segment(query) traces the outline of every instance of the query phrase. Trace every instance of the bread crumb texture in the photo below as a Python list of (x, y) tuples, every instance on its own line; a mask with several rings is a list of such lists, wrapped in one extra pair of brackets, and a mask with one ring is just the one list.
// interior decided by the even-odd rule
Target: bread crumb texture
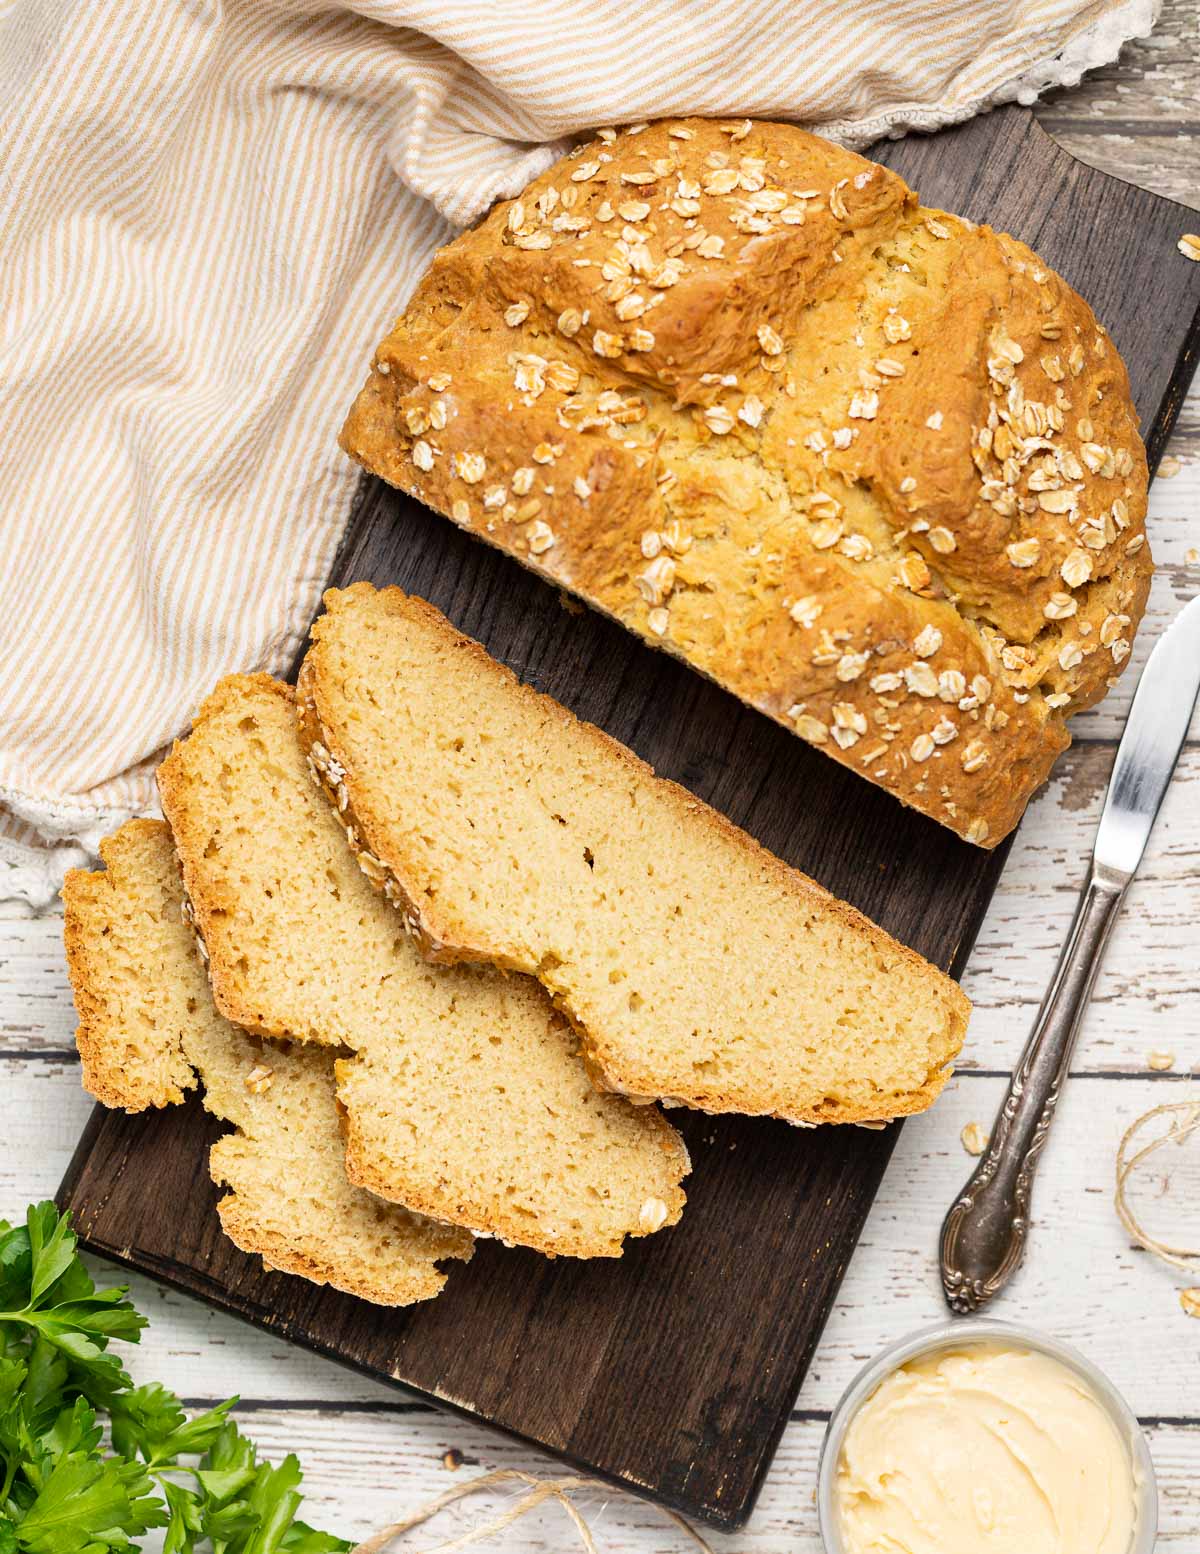
[(440, 252), (376, 359), (341, 436), (356, 460), (688, 662), (856, 772), (976, 843), (991, 847), (1009, 832), (1068, 740), (1066, 718), (1100, 699), (1128, 657), (1153, 570), (1144, 532), (1148, 472), (1123, 362), (1087, 304), (1020, 241), (924, 206), (895, 173), (786, 124), (687, 119), (601, 132)]
[(678, 1220), (685, 1198), (679, 1184), (690, 1166), (682, 1141), (658, 1111), (595, 1092), (580, 1059), (577, 1038), (535, 981), (478, 967), (440, 968), (421, 959), (399, 917), (363, 876), (347, 843), (346, 825), (324, 800), (307, 767), (289, 687), (261, 675), (226, 678), (203, 706), (190, 736), (176, 746), (158, 773), (163, 804), (180, 855), (186, 888), (209, 954), (209, 973), (217, 1005), (228, 1018), (261, 1034), (318, 1044), (336, 1055), (337, 1094), (344, 1111), (346, 1165), (352, 1182), (424, 1215), (550, 1254), (620, 1256), (623, 1239), (657, 1230), (641, 1212), (649, 1199), (663, 1203), (663, 1226)]
[(794, 1122), (873, 1121), (921, 1110), (936, 1098), (963, 1039), (970, 1004), (954, 982), (803, 875), (789, 868), (693, 795), (661, 779), (624, 747), (518, 681), (424, 601), (364, 584), (329, 593), (298, 683), (302, 734), (336, 809), (351, 824), (367, 871), (392, 897), (427, 956), (443, 961), (481, 959), (538, 977), (581, 1032), (591, 1069), (603, 1085), (637, 1098), (659, 1097), (708, 1110), (774, 1114)]
[(179, 1101), (199, 1080), (207, 1110), (235, 1128), (212, 1147), (209, 1164), (214, 1181), (230, 1189), (217, 1205), (223, 1229), (237, 1246), (274, 1267), (385, 1305), (403, 1305), (435, 1296), (446, 1282), (439, 1261), (470, 1258), (474, 1246), (467, 1232), (426, 1221), (351, 1185), (347, 1178), (334, 1091), (334, 1055), (316, 1047), (268, 1042), (235, 1027), (216, 1012), (187, 908), (169, 829), (160, 821), (131, 821), (101, 844), (104, 872), (72, 871), (64, 884), (66, 947), (80, 1024), (77, 1037), (85, 1088), (104, 1104), (134, 1112)]

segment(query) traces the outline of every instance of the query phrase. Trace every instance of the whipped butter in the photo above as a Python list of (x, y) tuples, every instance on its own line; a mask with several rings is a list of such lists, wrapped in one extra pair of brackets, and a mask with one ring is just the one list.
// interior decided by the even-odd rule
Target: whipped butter
[(1138, 1483), (1129, 1446), (1103, 1403), (1079, 1375), (1047, 1354), (981, 1343), (914, 1359), (891, 1374), (858, 1409), (846, 1430), (836, 1472), (834, 1505), (846, 1554), (1129, 1554), (1138, 1512)]

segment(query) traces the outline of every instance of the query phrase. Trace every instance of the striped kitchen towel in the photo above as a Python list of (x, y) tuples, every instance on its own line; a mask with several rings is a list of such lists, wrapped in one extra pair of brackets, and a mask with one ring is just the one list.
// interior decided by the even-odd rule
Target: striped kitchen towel
[(405, 301), (434, 248), (499, 196), (513, 194), (587, 128), (666, 114), (786, 116), (856, 146), (907, 128), (930, 129), (1077, 77), (1153, 24), (1157, 0), (724, 0), (219, 0), (0, 0), (0, 490), (0, 896), (47, 904), (63, 872), (127, 815), (153, 807), (155, 761), (221, 673), (243, 668), (283, 669), (296, 653), (330, 567), (357, 479), (334, 439), (375, 345)]

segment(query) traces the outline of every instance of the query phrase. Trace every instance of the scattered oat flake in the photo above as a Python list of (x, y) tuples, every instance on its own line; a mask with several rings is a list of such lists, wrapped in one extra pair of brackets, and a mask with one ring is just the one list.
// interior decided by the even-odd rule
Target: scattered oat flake
[(457, 1471), (462, 1465), (464, 1461), (463, 1453), (458, 1448), (450, 1448), (443, 1454), (442, 1461), (443, 1467), (450, 1472)]
[(639, 1210), (639, 1229), (652, 1233), (659, 1229), (665, 1224), (668, 1217), (667, 1205), (660, 1199), (652, 1197), (644, 1201)]
[(874, 390), (855, 394), (851, 400), (847, 413), (851, 419), (874, 419), (877, 415), (879, 404), (879, 396)]
[(989, 1144), (989, 1135), (979, 1122), (968, 1122), (961, 1131), (960, 1138), (964, 1149), (971, 1155), (978, 1156), (982, 1154)]
[(1178, 251), (1185, 257), (1195, 262), (1200, 262), (1200, 234), (1184, 233), (1177, 242)]
[(951, 554), (957, 547), (957, 540), (951, 531), (943, 526), (937, 526), (929, 531), (928, 537), (931, 547), (940, 554)]
[(1185, 554), (1185, 565), (1192, 566), (1200, 565), (1200, 549), (1192, 547)]
[(555, 543), (555, 536), (549, 526), (543, 520), (539, 519), (533, 523), (528, 531), (528, 545), (531, 552), (536, 555), (541, 554), (553, 547)]
[(1179, 1300), (1184, 1313), (1190, 1317), (1200, 1318), (1200, 1288), (1192, 1288), (1184, 1289), (1179, 1292)]
[(1167, 1071), (1173, 1068), (1176, 1060), (1175, 1052), (1161, 1049), (1153, 1049), (1147, 1055), (1147, 1066), (1153, 1071)]
[(923, 763), (933, 755), (935, 747), (935, 742), (929, 734), (921, 733), (916, 736), (909, 747), (909, 755), (914, 762)]
[(1160, 461), (1157, 471), (1157, 478), (1168, 479), (1173, 478), (1178, 475), (1182, 466), (1180, 460), (1173, 456), (1166, 456)]

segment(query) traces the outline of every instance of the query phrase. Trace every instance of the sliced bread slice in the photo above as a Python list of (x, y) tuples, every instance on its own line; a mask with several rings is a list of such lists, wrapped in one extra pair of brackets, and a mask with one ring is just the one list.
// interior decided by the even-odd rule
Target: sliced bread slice
[(769, 1113), (794, 1122), (876, 1121), (924, 1109), (941, 1090), (966, 1029), (969, 1003), (956, 984), (858, 913), (782, 862), (691, 794), (656, 775), (627, 749), (517, 680), (424, 601), (359, 584), (329, 593), (299, 680), (302, 738), (361, 845), (363, 864), (401, 906), (426, 956), (436, 961), (483, 960), (538, 976), (581, 1031), (592, 1070), (606, 1087), (632, 1095), (668, 1098), (711, 1111)]
[(350, 1049), (354, 1056), (337, 1063), (338, 1096), (345, 1109), (346, 1167), (353, 1182), (423, 1214), (553, 1255), (618, 1256), (625, 1236), (646, 1234), (678, 1219), (685, 1198), (678, 1184), (690, 1165), (682, 1141), (660, 1114), (595, 1092), (579, 1059), (575, 1036), (535, 981), (476, 967), (437, 969), (420, 958), (396, 915), (357, 868), (342, 827), (309, 774), (289, 688), (262, 675), (229, 677), (204, 703), (190, 737), (177, 745), (158, 774), (163, 803), (180, 854), (186, 888), (210, 958), (209, 975), (218, 1009), (245, 1028)]
[(439, 1261), (471, 1258), (474, 1243), (465, 1231), (425, 1220), (353, 1186), (347, 1179), (334, 1092), (334, 1055), (319, 1048), (268, 1043), (235, 1027), (216, 1012), (194, 932), (186, 918), (183, 885), (168, 828), (161, 821), (131, 821), (100, 845), (104, 872), (71, 871), (63, 886), (68, 966), (80, 1020), (77, 1036), (85, 1088), (105, 1105), (133, 1112), (178, 1102), (199, 1080), (207, 1110), (236, 1128), (213, 1145), (209, 1164), (214, 1181), (230, 1189), (217, 1206), (223, 1230), (237, 1246), (273, 1267), (384, 1305), (404, 1305), (434, 1297), (447, 1281)]

